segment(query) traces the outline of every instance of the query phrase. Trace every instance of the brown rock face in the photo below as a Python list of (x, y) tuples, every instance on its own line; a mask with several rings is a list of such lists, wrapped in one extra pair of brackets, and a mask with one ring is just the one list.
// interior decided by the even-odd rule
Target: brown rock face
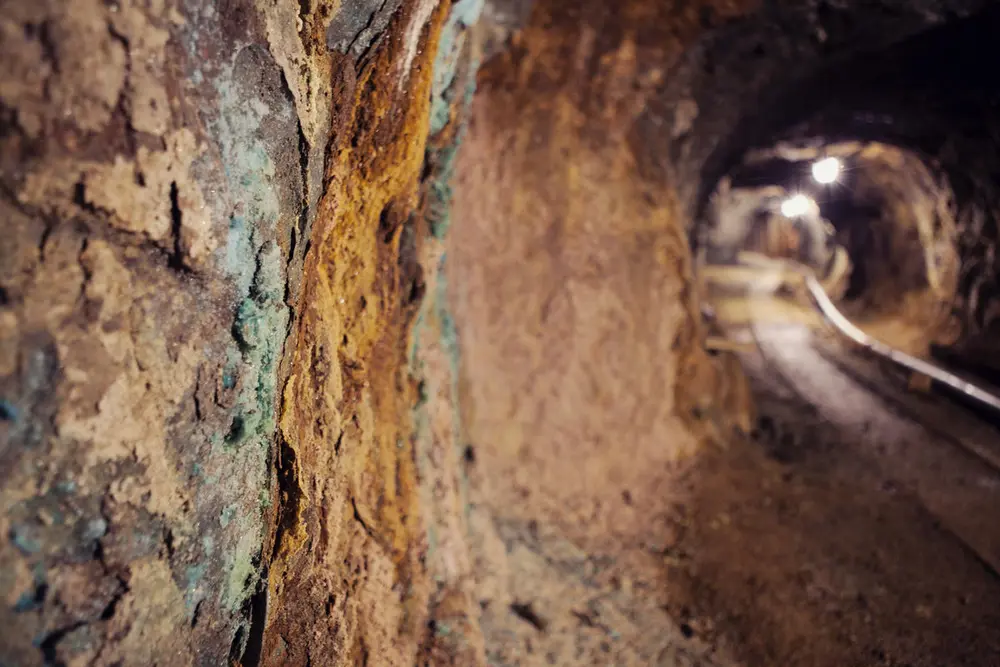
[[(14, 664), (219, 664), (242, 647), (243, 606), (254, 587), (271, 488), (268, 462), (277, 370), (287, 316), (284, 287), (302, 186), (298, 169), (275, 173), (297, 163), (296, 125), (276, 65), (251, 44), (251, 30), (223, 28), (215, 11), (183, 13), (168, 4), (15, 2), (2, 5), (4, 61), (18, 64), (3, 75), (2, 204), (4, 226), (2, 291), (4, 420), (0, 432), (2, 464), (2, 561), (4, 594), (2, 660)], [(232, 113), (233, 95), (242, 95), (246, 113)], [(238, 182), (255, 172), (265, 187)], [(257, 164), (239, 164), (254, 150)], [(225, 59), (207, 54), (227, 48)]]
[[(318, 3), (4, 3), (0, 7), (5, 72), (0, 79), (3, 242), (0, 246), (0, 427), (3, 626), (0, 659), (4, 664), (219, 665), (231, 661), (301, 664), (313, 660), (397, 664), (410, 663), (425, 632), (429, 583), (419, 558), (423, 529), (415, 508), (416, 487), (409, 419), (416, 392), (407, 372), (407, 332), (422, 289), (412, 222), (426, 137), (435, 38), (450, 6), (426, 1), (402, 9)], [(349, 40), (349, 55), (327, 49), (327, 41)], [(321, 631), (326, 642), (304, 641)]]
[[(450, 275), (461, 339), (469, 435), (489, 470), (510, 469), (506, 489), (514, 498), (529, 491), (516, 481), (520, 473), (537, 468), (536, 492), (567, 527), (585, 517), (591, 522), (624, 527), (615, 508), (599, 501), (631, 489), (633, 495), (645, 496), (657, 486), (654, 472), (691, 449), (697, 440), (677, 414), (695, 405), (699, 390), (712, 394), (700, 367), (708, 364), (700, 351), (683, 221), (670, 183), (646, 182), (638, 172), (628, 134), (663, 73), (652, 65), (665, 60), (683, 44), (650, 27), (653, 8), (637, 2), (612, 11), (595, 5), (582, 8), (545, 6), (507, 57), (492, 63), (483, 73), (468, 136), (460, 153)], [(686, 383), (680, 400), (677, 383)], [(562, 56), (576, 48), (574, 59)], [(597, 19), (605, 20), (598, 36)]]
[[(694, 457), (749, 426), (749, 398), (735, 359), (703, 352), (688, 239), (701, 196), (752, 133), (740, 121), (772, 79), (788, 87), (787, 60), (814, 64), (868, 34), (819, 10), (820, 3), (515, 0), (120, 0), (0, 0), (0, 600), (0, 665), (121, 666), (515, 664), (530, 645), (528, 664), (668, 664), (682, 659), (661, 586), (663, 557), (685, 533), (683, 481)], [(883, 0), (887, 20), (914, 31), (950, 3)], [(707, 664), (722, 662), (695, 641), (689, 649)], [(779, 47), (747, 64), (769, 34)], [(779, 40), (784, 20), (804, 29)], [(809, 35), (830, 26), (830, 47)]]
[[(542, 3), (508, 55), (495, 59), (483, 70), (457, 167), (454, 229), (450, 235), (448, 276), (462, 356), (462, 398), (478, 588), (488, 655), (497, 664), (657, 664), (669, 658), (671, 640), (662, 608), (658, 550), (676, 541), (677, 526), (672, 520), (680, 475), (709, 434), (729, 434), (735, 413), (747, 407), (737, 399), (736, 379), (711, 365), (700, 345), (684, 219), (672, 182), (644, 179), (632, 143), (635, 124), (689, 37), (698, 31), (697, 14), (678, 13), (675, 21), (661, 20), (658, 3), (549, 3)], [(733, 383), (733, 401), (716, 400), (724, 382)]]
[[(270, 614), (262, 658), (266, 664), (299, 665), (337, 655), (347, 664), (412, 664), (424, 635), (431, 584), (420, 560), (424, 548), (409, 411), (418, 393), (407, 372), (407, 335), (422, 284), (414, 248), (412, 218), (419, 199), (417, 184), (424, 157), (432, 56), (443, 12), (435, 8), (429, 17), (415, 7), (405, 10), (386, 38), (386, 46), (354, 76), (350, 71), (338, 91), (344, 102), (327, 168), (328, 189), (321, 199), (303, 279), (303, 310), (291, 341), (290, 377), (284, 393), (279, 468), (286, 476), (269, 583)], [(294, 641), (304, 633), (319, 636), (308, 642)], [(411, 68), (403, 77), (397, 69), (401, 63)]]
[[(456, 457), (443, 459), (424, 409), (454, 414), (447, 356), (435, 342), (441, 321), (432, 308), (413, 327), (424, 293), (435, 284), (441, 253), (422, 214), (445, 170), (425, 155), (433, 97), (439, 147), (453, 144), (456, 129), (436, 58), (466, 80), (474, 74), (465, 33), (480, 14), (476, 4), (426, 1), (411, 3), (356, 2), (2, 3), (4, 73), (0, 78), (0, 203), (6, 240), (0, 246), (0, 424), (3, 629), (0, 654), (3, 664), (414, 664), (418, 656), (481, 655), (481, 647), (453, 647), (427, 630), (431, 618), (472, 619), (466, 589), (450, 585), (464, 573), (447, 564), (464, 549)], [(445, 382), (422, 381), (439, 367)], [(448, 545), (431, 557), (429, 541)]]

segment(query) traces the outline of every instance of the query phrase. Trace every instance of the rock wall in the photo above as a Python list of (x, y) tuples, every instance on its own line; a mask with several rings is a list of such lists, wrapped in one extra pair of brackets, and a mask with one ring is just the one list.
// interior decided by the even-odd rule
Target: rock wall
[[(702, 350), (684, 216), (673, 182), (643, 179), (631, 140), (638, 119), (684, 45), (699, 32), (698, 13), (653, 2), (610, 3), (539, 1), (529, 23), (507, 52), (484, 65), (456, 165), (454, 223), (449, 239), (446, 272), (461, 356), (460, 395), (476, 585), (489, 664), (672, 664), (680, 636), (664, 613), (661, 550), (677, 537), (671, 521), (683, 468), (709, 443), (723, 443), (738, 425), (749, 429), (748, 400), (738, 372), (720, 358), (715, 365)], [(718, 12), (736, 11), (731, 5), (717, 4)]]
[(249, 3), (234, 3), (217, 11), (214, 4), (4, 2), (2, 16), (5, 71), (2, 86), (2, 198), (5, 240), (2, 246), (3, 395), (0, 571), (3, 575), (3, 661), (12, 664), (222, 664), (244, 651), (274, 504), (273, 439), (283, 346), (298, 297), (297, 269), (304, 255), (309, 191), (318, 184), (305, 167), (314, 135), (304, 135), (286, 73), (269, 48), (269, 17)]
[[(959, 261), (953, 196), (942, 173), (935, 174), (917, 155), (888, 146), (870, 143), (851, 158), (852, 167), (843, 197), (855, 208), (838, 221), (842, 223), (836, 237), (849, 249), (855, 269), (843, 305), (845, 313), (866, 332), (888, 344), (912, 354), (927, 356), (931, 344), (951, 342), (959, 330), (950, 311), (956, 296)], [(870, 217), (856, 212), (867, 211), (875, 213)]]
[[(0, 82), (2, 198), (8, 240), (1, 248), (2, 527), (3, 660), (17, 664), (304, 664), (335, 659), (345, 664), (480, 663), (484, 655), (467, 534), (465, 468), (468, 440), (458, 413), (461, 379), (446, 260), (456, 162), (481, 58), (502, 50), (507, 34), (528, 16), (530, 2), (177, 2), (49, 2), (4, 4), (2, 53), (13, 66)], [(708, 393), (689, 392), (676, 406), (671, 398), (678, 376), (707, 388), (715, 381), (697, 352), (682, 234), (669, 189), (632, 183), (624, 133), (567, 132), (542, 150), (553, 121), (597, 113), (610, 125), (635, 115), (652, 82), (662, 79), (660, 32), (639, 30), (652, 11), (638, 4), (621, 13), (591, 6), (579, 32), (543, 43), (541, 56), (560, 70), (556, 45), (591, 43), (555, 107), (524, 97), (547, 87), (524, 88), (518, 98), (534, 106), (534, 120), (525, 126), (536, 147), (516, 158), (521, 165), (571, 149), (591, 171), (553, 176), (562, 206), (607, 175), (630, 204), (616, 212), (611, 195), (592, 199), (610, 218), (603, 232), (573, 203), (566, 257), (549, 256), (560, 276), (582, 271), (577, 287), (603, 293), (603, 305), (585, 316), (607, 322), (621, 289), (626, 308), (665, 307), (637, 327), (642, 343), (626, 364), (666, 353), (665, 366), (642, 377), (644, 392), (662, 394), (662, 405), (642, 413), (638, 428), (678, 425), (674, 412), (708, 410)], [(614, 243), (599, 265), (616, 274), (602, 287), (584, 266), (594, 238)], [(595, 27), (603, 16), (622, 19), (611, 41), (601, 41)], [(635, 405), (594, 418), (602, 429), (621, 424)], [(470, 163), (469, 198), (499, 196), (475, 186), (481, 167)], [(496, 117), (497, 129), (519, 118), (507, 99)], [(697, 30), (696, 14), (680, 12), (684, 30)], [(499, 136), (479, 133), (472, 144), (484, 149)], [(579, 17), (572, 8), (557, 8), (564, 26)], [(663, 282), (652, 295), (630, 279)], [(529, 182), (518, 181), (522, 202), (534, 197)], [(640, 259), (631, 278), (616, 262)], [(602, 77), (594, 89), (578, 87), (592, 73)]]
[(293, 339), (289, 381), (285, 388), (278, 466), (283, 494), (269, 579), (269, 614), (263, 644), (263, 664), (300, 665), (339, 659), (341, 664), (396, 665), (417, 664), (439, 649), (433, 627), (437, 615), (463, 614), (465, 600), (455, 586), (462, 572), (448, 566), (465, 548), (459, 508), (454, 499), (457, 467), (429, 430), (432, 394), (438, 387), (423, 380), (424, 366), (436, 363), (434, 323), (423, 296), (435, 289), (437, 266), (432, 245), (439, 232), (428, 218), (433, 191), (443, 185), (427, 142), (429, 130), (439, 132), (448, 124), (449, 106), (441, 98), (439, 79), (448, 68), (451, 45), (464, 31), (469, 2), (459, 2), (451, 9), (447, 3), (420, 3), (403, 8), (390, 24), (382, 47), (357, 71), (342, 71), (336, 95), (341, 102), (326, 170), (327, 189), (319, 205), (303, 282), (303, 308)]
[(451, 574), (427, 559), (429, 525), (459, 514), (455, 507), (430, 503), (432, 471), (454, 470), (424, 451), (413, 435), (425, 389), (413, 374), (425, 352), (408, 338), (425, 290), (425, 194), (421, 188), (439, 34), (457, 40), (474, 17), (466, 3), (434, 2), (51, 2), (0, 5), (0, 51), (10, 67), (0, 78), (0, 198), (6, 239), (0, 245), (0, 529), (1, 661), (5, 664), (139, 665), (304, 664), (411, 664), (433, 648), (428, 609), (456, 607), (440, 589)]

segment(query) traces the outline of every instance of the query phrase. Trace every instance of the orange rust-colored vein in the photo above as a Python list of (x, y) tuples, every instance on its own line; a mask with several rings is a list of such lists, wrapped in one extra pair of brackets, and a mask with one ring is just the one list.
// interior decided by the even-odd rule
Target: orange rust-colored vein
[[(366, 635), (392, 631), (413, 639), (422, 632), (421, 610), (426, 604), (421, 566), (416, 480), (409, 434), (409, 411), (414, 393), (408, 382), (405, 343), (415, 306), (402, 297), (401, 285), (409, 285), (401, 257), (400, 228), (414, 210), (427, 137), (433, 54), (450, 3), (442, 2), (424, 27), (405, 87), (398, 86), (407, 32), (414, 30), (415, 6), (398, 14), (379, 48), (356, 76), (349, 61), (341, 71), (340, 93), (348, 100), (336, 116), (326, 183), (305, 265), (300, 320), (290, 342), (293, 358), (282, 402), (281, 435), (294, 457), (291, 489), (285, 489), (283, 523), (269, 574), (269, 608), (274, 610), (265, 635), (264, 664), (300, 664), (304, 649), (316, 657), (350, 659), (374, 650)], [(383, 596), (386, 605), (405, 603), (395, 627), (372, 629), (379, 621), (350, 600), (361, 596)], [(309, 646), (289, 647), (281, 637), (301, 637)], [(388, 642), (387, 650), (405, 653), (408, 642)], [(369, 655), (370, 664), (394, 662), (388, 654), (383, 660)], [(379, 600), (367, 599), (363, 607), (378, 610)], [(314, 631), (324, 635), (314, 643)]]

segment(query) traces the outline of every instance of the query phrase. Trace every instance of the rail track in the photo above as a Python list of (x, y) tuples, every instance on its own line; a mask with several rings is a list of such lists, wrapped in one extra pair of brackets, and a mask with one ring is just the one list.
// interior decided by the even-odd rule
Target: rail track
[[(822, 421), (893, 482), (908, 490), (950, 535), (995, 576), (1000, 577), (1000, 525), (996, 521), (996, 508), (1000, 506), (1000, 430), (983, 416), (1000, 417), (1000, 403), (992, 393), (938, 367), (913, 359), (862, 335), (827, 301), (817, 298), (818, 283), (814, 279), (810, 294), (828, 327), (839, 339), (826, 339), (806, 324), (765, 324), (751, 318), (746, 324), (763, 364), (756, 367), (766, 372), (804, 403), (815, 407)], [(924, 395), (912, 393), (895, 370), (922, 373), (981, 408), (978, 415), (950, 401), (942, 401), (939, 393)], [(757, 303), (769, 298), (776, 281), (762, 281), (766, 288), (755, 290), (748, 284), (747, 299)]]

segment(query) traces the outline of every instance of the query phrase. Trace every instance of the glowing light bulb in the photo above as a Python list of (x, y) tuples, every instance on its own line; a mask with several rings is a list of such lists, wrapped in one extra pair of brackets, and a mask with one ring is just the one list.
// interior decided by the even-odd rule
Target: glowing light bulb
[(834, 183), (839, 179), (842, 169), (842, 165), (840, 160), (834, 157), (828, 157), (813, 163), (812, 166), (812, 173), (814, 180), (821, 184), (830, 184)]
[(781, 202), (781, 212), (786, 218), (799, 217), (807, 214), (814, 204), (810, 198), (802, 194), (797, 194)]

